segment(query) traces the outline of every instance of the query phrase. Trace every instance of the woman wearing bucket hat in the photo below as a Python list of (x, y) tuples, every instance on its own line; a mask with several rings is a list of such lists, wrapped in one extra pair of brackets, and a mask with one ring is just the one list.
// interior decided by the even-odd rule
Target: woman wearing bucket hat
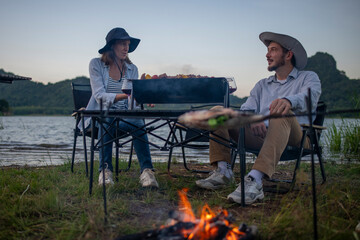
[[(128, 109), (128, 95), (122, 91), (122, 85), (126, 79), (138, 79), (138, 68), (129, 60), (128, 53), (135, 51), (141, 39), (131, 37), (123, 28), (114, 28), (107, 34), (105, 46), (98, 51), (102, 56), (99, 58), (95, 58), (90, 61), (89, 67), (90, 81), (92, 89), (92, 95), (87, 106), (86, 110), (99, 110), (101, 101), (105, 109), (114, 110), (124, 110)], [(154, 187), (158, 188), (158, 184), (155, 177), (151, 158), (147, 136), (142, 131), (138, 131), (133, 134), (138, 135), (136, 140), (133, 141), (135, 150), (139, 161), (141, 170), (140, 181), (143, 187)], [(112, 160), (112, 150), (113, 144), (111, 142), (100, 149), (99, 157), (100, 161), (99, 173), (99, 185), (103, 184), (103, 175), (102, 171), (105, 171), (105, 183), (113, 184), (112, 173), (113, 169)], [(120, 121), (119, 128), (127, 133), (133, 131), (138, 127), (144, 126), (144, 119), (123, 119), (130, 124)], [(104, 143), (111, 141), (111, 135), (115, 136), (115, 127), (109, 127), (109, 132), (104, 134)], [(111, 122), (113, 122), (113, 118), (106, 118), (106, 122), (105, 127), (108, 127)], [(85, 123), (85, 127), (89, 126), (90, 119), (86, 119)]]
[[(307, 112), (307, 106), (305, 98), (310, 87), (311, 91), (312, 109), (314, 113), (321, 93), (321, 87), (320, 80), (315, 72), (301, 70), (306, 66), (307, 60), (307, 54), (301, 43), (296, 39), (287, 35), (270, 32), (264, 32), (259, 35), (260, 40), (264, 43), (267, 48), (267, 52), (266, 57), (269, 71), (275, 71), (275, 75), (260, 80), (251, 91), (249, 96), (245, 103), (241, 106), (241, 110), (254, 112), (261, 115), (276, 114), (286, 115), (289, 114), (302, 114)], [(264, 197), (262, 186), (262, 180), (264, 176), (271, 178), (282, 153), (287, 145), (299, 146), (302, 136), (302, 132), (300, 124), (308, 122), (307, 116), (298, 116), (295, 118), (274, 118), (269, 121), (253, 124), (245, 128), (245, 146), (252, 149), (260, 149), (260, 152), (251, 170), (245, 178), (245, 203), (250, 204)], [(227, 147), (210, 140), (210, 162), (218, 167), (211, 176), (205, 179), (196, 181), (196, 184), (200, 187), (208, 189), (218, 189), (231, 183), (234, 179), (230, 164), (230, 151)], [(214, 132), (226, 139), (232, 138), (237, 141), (239, 134), (239, 130), (232, 130), (220, 129)], [(232, 193), (228, 195), (227, 199), (241, 204), (241, 183), (238, 188)], [(309, 147), (309, 139), (306, 139), (304, 147)]]

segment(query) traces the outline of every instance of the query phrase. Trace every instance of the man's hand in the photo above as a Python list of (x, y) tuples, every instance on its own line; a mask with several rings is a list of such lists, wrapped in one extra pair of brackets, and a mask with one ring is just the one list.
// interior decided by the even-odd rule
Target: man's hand
[(270, 109), (270, 114), (277, 114), (284, 115), (288, 114), (291, 108), (291, 104), (289, 100), (285, 99), (276, 99), (270, 104), (269, 111)]
[(257, 136), (264, 138), (265, 138), (267, 130), (264, 122), (259, 122), (261, 123), (255, 123), (250, 125), (250, 127), (254, 135)]

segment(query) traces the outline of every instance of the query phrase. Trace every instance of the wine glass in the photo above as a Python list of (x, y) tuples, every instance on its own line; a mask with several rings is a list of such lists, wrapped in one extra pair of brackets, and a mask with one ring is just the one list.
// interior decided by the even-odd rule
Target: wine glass
[(122, 90), (125, 94), (130, 95), (132, 90), (132, 84), (131, 80), (125, 79), (127, 78), (122, 78), (123, 83), (122, 84)]
[(237, 87), (234, 77), (226, 77), (227, 83), (228, 81), (229, 89), (229, 93), (231, 94), (237, 90)]

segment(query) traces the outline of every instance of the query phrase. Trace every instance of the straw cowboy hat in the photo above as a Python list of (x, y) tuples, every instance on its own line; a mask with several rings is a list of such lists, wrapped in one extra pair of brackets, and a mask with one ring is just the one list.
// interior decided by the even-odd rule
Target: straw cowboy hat
[(307, 54), (304, 48), (300, 42), (296, 39), (292, 37), (287, 35), (270, 32), (264, 32), (259, 35), (259, 39), (267, 46), (273, 41), (279, 44), (288, 50), (292, 51), (294, 55), (295, 59), (295, 67), (300, 70), (301, 70), (306, 66), (307, 62)]
[(129, 36), (129, 34), (122, 28), (113, 28), (107, 35), (105, 39), (106, 39), (106, 45), (98, 51), (101, 54), (111, 49), (111, 45), (117, 40), (130, 40), (129, 50), (128, 52), (130, 53), (134, 51), (137, 47), (140, 41), (140, 39), (134, 38)]

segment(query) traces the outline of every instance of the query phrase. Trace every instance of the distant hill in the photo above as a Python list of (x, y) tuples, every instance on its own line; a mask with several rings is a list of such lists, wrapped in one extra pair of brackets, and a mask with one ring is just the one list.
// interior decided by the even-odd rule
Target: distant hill
[(360, 94), (360, 79), (354, 80), (349, 79), (344, 72), (337, 69), (336, 62), (334, 58), (330, 54), (326, 53), (318, 52), (313, 56), (308, 59), (308, 63), (306, 69), (313, 71), (317, 73), (321, 81), (322, 87), (322, 94), (320, 99), (324, 101), (328, 106), (330, 110), (340, 109), (359, 108)]
[[(5, 99), (9, 104), (14, 115), (43, 114), (71, 114), (73, 109), (73, 103), (71, 87), (71, 82), (73, 80), (65, 80), (55, 83), (50, 83), (46, 84), (30, 81), (15, 81), (11, 84), (0, 84), (0, 99)], [(7, 74), (12, 74), (1, 69), (0, 68), (0, 73)], [(75, 79), (86, 78), (87, 77), (79, 77)]]
[[(12, 84), (0, 84), (0, 99), (5, 99), (9, 104), (14, 115), (27, 114), (71, 114), (73, 109), (73, 104), (71, 88), (71, 80), (87, 78), (88, 77), (76, 77), (78, 78), (65, 80), (55, 83), (50, 83), (46, 84), (30, 81), (19, 81)], [(348, 78), (344, 72), (337, 69), (336, 61), (330, 54), (319, 52), (308, 59), (306, 70), (314, 71), (318, 74), (322, 84), (322, 92), (321, 99), (327, 103), (329, 110), (354, 108), (356, 103), (359, 104), (360, 98), (360, 79), (352, 80)], [(235, 96), (231, 96), (231, 105), (239, 107), (247, 98), (239, 98)], [(0, 74), (12, 74), (1, 69)]]
[[(13, 115), (44, 115), (42, 114), (51, 115), (68, 115), (72, 113), (73, 109), (73, 100), (71, 86), (71, 82), (89, 78), (85, 77), (76, 77), (78, 78), (64, 80), (56, 83), (50, 83), (46, 84), (30, 81), (14, 81), (13, 84), (0, 84), (0, 100), (5, 99), (9, 104)], [(236, 106), (241, 106), (242, 103), (245, 102), (246, 98), (241, 99), (235, 96), (230, 96), (231, 105)], [(178, 106), (169, 104), (156, 107), (159, 109), (164, 108), (170, 108), (174, 109)], [(10, 72), (6, 72), (2, 69), (0, 69), (0, 74), (4, 74), (15, 75)]]

